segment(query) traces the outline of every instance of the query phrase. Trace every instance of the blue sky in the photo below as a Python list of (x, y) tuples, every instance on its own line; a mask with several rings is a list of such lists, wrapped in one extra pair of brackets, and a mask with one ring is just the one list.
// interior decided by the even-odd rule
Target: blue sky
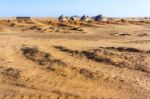
[(150, 0), (0, 0), (0, 16), (4, 17), (5, 16), (58, 16), (61, 14), (69, 16), (70, 15), (82, 15), (84, 14), (92, 16), (101, 13), (106, 16), (124, 17), (131, 16), (150, 16)]

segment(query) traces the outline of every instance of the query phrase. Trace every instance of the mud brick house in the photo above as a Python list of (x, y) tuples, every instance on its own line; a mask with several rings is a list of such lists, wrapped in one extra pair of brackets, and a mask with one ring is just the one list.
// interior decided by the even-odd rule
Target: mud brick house
[(28, 17), (16, 17), (16, 20), (30, 20), (32, 18)]

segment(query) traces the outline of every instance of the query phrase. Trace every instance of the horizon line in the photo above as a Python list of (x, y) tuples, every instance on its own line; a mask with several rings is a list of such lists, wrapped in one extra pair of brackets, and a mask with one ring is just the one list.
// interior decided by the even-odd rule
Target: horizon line
[[(21, 17), (25, 17), (38, 18), (45, 18), (43, 17), (48, 18), (49, 17), (54, 18), (58, 17), (62, 15), (66, 17), (77, 16), (82, 17), (83, 15), (65, 15), (61, 14), (58, 16), (35, 16), (23, 15), (9, 16), (0, 16), (0, 18), (12, 18)], [(103, 17), (112, 18), (143, 18), (141, 17), (146, 18), (150, 18), (150, 16), (105, 16)], [(96, 15), (92, 16), (88, 15), (86, 16), (93, 17), (98, 15)], [(87, 14), (83, 14), (85, 15)]]

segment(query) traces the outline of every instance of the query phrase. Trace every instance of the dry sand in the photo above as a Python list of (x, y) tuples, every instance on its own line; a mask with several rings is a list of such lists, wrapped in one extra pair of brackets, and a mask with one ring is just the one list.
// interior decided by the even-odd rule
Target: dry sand
[(18, 22), (14, 20), (9, 21), (0, 21), (0, 99), (149, 99), (150, 97), (150, 25), (148, 24), (135, 25), (131, 24), (125, 24), (119, 25), (115, 24), (93, 25), (83, 25), (77, 26), (73, 24), (49, 22), (49, 23), (42, 21), (33, 20), (28, 22)]

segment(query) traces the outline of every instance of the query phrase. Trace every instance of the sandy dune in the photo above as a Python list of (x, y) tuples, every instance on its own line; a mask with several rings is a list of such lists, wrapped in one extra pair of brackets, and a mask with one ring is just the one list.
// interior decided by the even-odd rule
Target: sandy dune
[(127, 24), (120, 25), (114, 24), (96, 24), (89, 26), (81, 24), (82, 25), (76, 25), (73, 23), (57, 23), (53, 22), (45, 23), (45, 21), (39, 21), (35, 20), (27, 22), (19, 22), (15, 21), (0, 21), (0, 91), (0, 99), (149, 99), (150, 97), (150, 28), (150, 24), (143, 24), (139, 25)]

